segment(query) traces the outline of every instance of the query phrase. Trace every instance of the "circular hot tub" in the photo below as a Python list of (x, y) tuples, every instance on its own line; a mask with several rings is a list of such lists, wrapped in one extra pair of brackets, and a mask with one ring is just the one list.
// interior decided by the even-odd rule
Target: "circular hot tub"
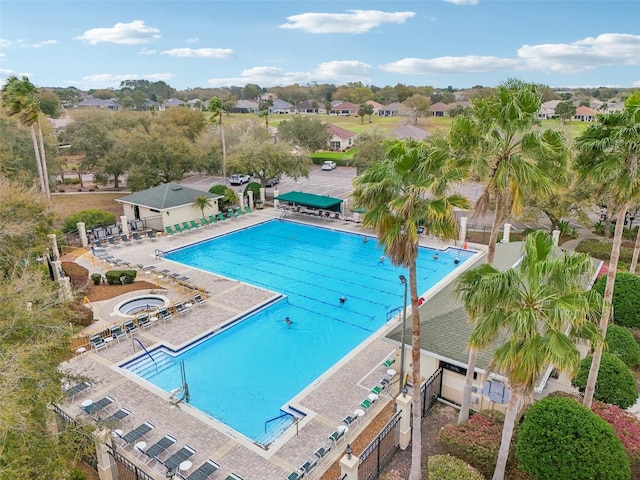
[(121, 316), (132, 316), (144, 311), (147, 311), (169, 306), (170, 302), (169, 298), (161, 295), (153, 295), (149, 294), (147, 295), (143, 295), (131, 298), (120, 303), (115, 306), (114, 313)]

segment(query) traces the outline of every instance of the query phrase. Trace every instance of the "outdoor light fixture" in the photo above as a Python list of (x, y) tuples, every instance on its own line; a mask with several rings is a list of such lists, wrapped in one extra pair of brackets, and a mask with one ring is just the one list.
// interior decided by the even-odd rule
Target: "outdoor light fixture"
[(345, 451), (345, 455), (346, 454), (348, 459), (350, 460), (352, 458), (352, 454), (353, 452), (352, 448), (350, 444), (347, 444)]
[(405, 336), (406, 314), (407, 292), (408, 283), (406, 277), (403, 275), (399, 275), (399, 279), (404, 286), (403, 305), (403, 319), (402, 323), (401, 346), (401, 357), (400, 380), (400, 392), (404, 387), (405, 363), (405, 347), (404, 349), (405, 341)]

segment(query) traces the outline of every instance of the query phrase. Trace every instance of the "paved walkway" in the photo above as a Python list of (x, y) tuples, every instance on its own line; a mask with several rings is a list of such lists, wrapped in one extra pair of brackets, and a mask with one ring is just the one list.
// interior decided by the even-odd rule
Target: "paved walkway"
[[(400, 319), (392, 319), (376, 333), (288, 403), (307, 415), (266, 449), (184, 403), (174, 406), (170, 395), (159, 389), (150, 387), (135, 376), (119, 368), (120, 363), (139, 354), (139, 345), (130, 338), (119, 343), (112, 342), (108, 348), (81, 354), (62, 365), (63, 370), (89, 379), (94, 385), (62, 406), (73, 417), (81, 416), (80, 402), (87, 399), (97, 400), (108, 395), (117, 400), (113, 409), (126, 408), (133, 412), (133, 418), (118, 427), (126, 432), (147, 420), (157, 426), (146, 439), (148, 446), (169, 433), (177, 438), (176, 449), (188, 444), (198, 451), (192, 460), (195, 468), (210, 458), (221, 465), (220, 477), (224, 478), (232, 471), (249, 480), (284, 478), (302, 464), (322, 445), (332, 445), (327, 436), (334, 432), (345, 416), (352, 413), (369, 392), (383, 377), (386, 369), (381, 362), (395, 354), (395, 346), (383, 337)], [(162, 343), (174, 349), (225, 325), (275, 297), (273, 292), (174, 263), (155, 255), (156, 250), (167, 250), (276, 218), (282, 214), (280, 210), (266, 209), (180, 237), (162, 237), (155, 241), (147, 240), (111, 249), (110, 253), (133, 265), (155, 266), (154, 273), (166, 269), (190, 278), (188, 282), (208, 292), (206, 305), (192, 307), (188, 314), (137, 333), (137, 338), (148, 348)], [(93, 307), (101, 328), (122, 321), (113, 311), (118, 302), (146, 293), (166, 294), (172, 301), (189, 299), (191, 292), (165, 275), (142, 272), (138, 275), (158, 285), (154, 290), (133, 292), (109, 301), (94, 302)], [(391, 399), (390, 392), (384, 392), (380, 399), (347, 434), (347, 442), (358, 434)], [(347, 231), (362, 233), (360, 226), (352, 222), (323, 220), (299, 215), (296, 219), (310, 223), (316, 223)], [(308, 478), (316, 478), (343, 453), (346, 443), (342, 441), (332, 449), (330, 457), (319, 465)], [(87, 253), (79, 259), (91, 272), (101, 272), (111, 267)], [(233, 368), (233, 359), (219, 359), (216, 368)], [(444, 247), (439, 241), (425, 237), (421, 243)], [(136, 462), (132, 446), (121, 450)], [(233, 392), (220, 385), (218, 394), (233, 396)], [(137, 462), (139, 466), (156, 478), (165, 478)]]

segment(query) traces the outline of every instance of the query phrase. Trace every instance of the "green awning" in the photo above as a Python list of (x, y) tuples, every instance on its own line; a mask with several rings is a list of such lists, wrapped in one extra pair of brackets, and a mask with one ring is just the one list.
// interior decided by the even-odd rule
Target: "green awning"
[(273, 198), (280, 201), (284, 201), (297, 204), (298, 205), (314, 208), (320, 208), (330, 210), (336, 210), (343, 201), (342, 199), (328, 196), (318, 195), (296, 191), (292, 191)]

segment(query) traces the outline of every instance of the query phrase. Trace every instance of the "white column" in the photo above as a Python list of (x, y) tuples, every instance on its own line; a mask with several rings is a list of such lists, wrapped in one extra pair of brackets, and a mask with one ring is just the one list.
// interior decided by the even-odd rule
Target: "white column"
[(50, 241), (51, 247), (51, 251), (53, 258), (53, 260), (57, 260), (56, 261), (60, 259), (59, 251), (57, 242), (57, 238), (55, 234), (51, 234), (47, 235)]
[(510, 241), (510, 232), (512, 225), (508, 223), (507, 222), (504, 226), (504, 231), (503, 238), (501, 242), (504, 243), (509, 243)]
[(97, 458), (97, 467), (98, 475), (100, 480), (117, 480), (118, 476), (117, 466), (115, 461), (108, 451), (107, 445), (106, 444), (111, 442), (110, 433), (108, 429), (104, 428), (95, 432), (94, 436)]
[(552, 231), (552, 237), (554, 246), (558, 246), (559, 245), (560, 231), (556, 229)]
[(61, 261), (58, 259), (51, 262), (53, 274), (53, 277), (54, 281), (58, 281), (64, 276), (62, 275), (61, 274)]
[(129, 236), (129, 232), (126, 214), (120, 217), (120, 218), (122, 233), (124, 235)]
[(398, 424), (399, 436), (399, 445), (402, 450), (405, 450), (409, 446), (411, 439), (411, 414), (412, 396), (402, 393), (396, 398), (396, 405), (399, 412), (400, 410), (400, 420)]
[(85, 248), (89, 247), (88, 246), (88, 240), (86, 232), (86, 227), (84, 222), (79, 222), (75, 225), (77, 225), (79, 235), (81, 243), (81, 245)]
[(241, 210), (244, 210), (244, 195), (242, 189), (243, 188), (241, 188), (238, 193), (238, 197), (239, 207)]
[(263, 208), (265, 205), (266, 193), (266, 189), (264, 188), (260, 188), (260, 198)]
[(278, 200), (275, 198), (279, 196), (279, 190), (276, 188), (275, 187), (273, 192), (274, 196), (274, 208), (279, 208), (279, 200)]
[(254, 194), (253, 190), (248, 190), (247, 195), (248, 193), (248, 200), (250, 210), (255, 208), (254, 200), (253, 196)]
[(359, 457), (352, 455), (350, 459), (346, 453), (340, 460), (341, 475), (340, 478), (346, 480), (358, 480), (358, 475)]
[(461, 217), (460, 220), (460, 229), (459, 236), (460, 244), (462, 245), (465, 243), (466, 239), (468, 221), (468, 217)]
[(73, 296), (69, 277), (64, 277), (58, 279), (60, 287), (59, 292), (59, 297), (62, 302), (67, 302), (73, 300)]

